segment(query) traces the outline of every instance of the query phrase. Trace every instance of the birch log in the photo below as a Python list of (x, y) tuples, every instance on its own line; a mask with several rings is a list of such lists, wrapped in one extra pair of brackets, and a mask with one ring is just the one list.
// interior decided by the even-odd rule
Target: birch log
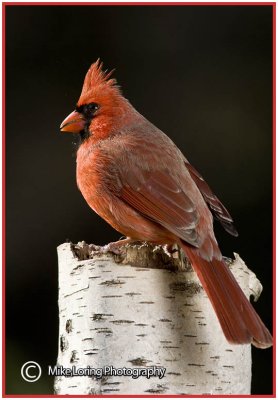
[[(56, 394), (212, 394), (250, 394), (251, 378), (251, 345), (231, 345), (226, 341), (211, 305), (196, 276), (189, 265), (185, 261), (181, 269), (179, 258), (174, 258), (159, 246), (154, 247), (146, 244), (127, 246), (124, 253), (118, 256), (105, 252), (103, 248), (81, 242), (77, 245), (66, 243), (58, 246), (59, 270), (59, 351), (56, 369), (55, 388)], [(230, 268), (247, 296), (252, 295), (257, 300), (263, 286), (236, 253), (235, 260), (231, 262)], [(65, 376), (65, 370), (69, 375), (80, 374), (75, 376)]]

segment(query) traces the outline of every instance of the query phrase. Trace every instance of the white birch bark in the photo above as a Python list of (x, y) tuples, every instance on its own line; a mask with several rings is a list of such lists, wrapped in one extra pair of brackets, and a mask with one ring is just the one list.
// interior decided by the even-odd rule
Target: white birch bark
[[(151, 373), (158, 373), (160, 368), (166, 368), (164, 377), (139, 377), (135, 379), (130, 376), (110, 376), (106, 373), (100, 378), (93, 376), (56, 377), (55, 382), (55, 393), (60, 394), (216, 394), (250, 394), (251, 376), (251, 345), (231, 345), (226, 341), (211, 305), (195, 274), (188, 265), (182, 271), (176, 269), (180, 261), (167, 255), (161, 247), (154, 247), (147, 245), (128, 246), (126, 253), (122, 257), (103, 253), (102, 249), (82, 242), (77, 245), (66, 243), (58, 247), (59, 265), (59, 316), (60, 320), (58, 365), (67, 368), (92, 367), (91, 372), (101, 374), (104, 367), (112, 366), (121, 374), (121, 368), (127, 368), (124, 373), (135, 373), (139, 370), (146, 369)], [(263, 288), (254, 274), (246, 266), (239, 256), (235, 253), (235, 259), (230, 267), (240, 285), (248, 297), (252, 295), (258, 297)]]

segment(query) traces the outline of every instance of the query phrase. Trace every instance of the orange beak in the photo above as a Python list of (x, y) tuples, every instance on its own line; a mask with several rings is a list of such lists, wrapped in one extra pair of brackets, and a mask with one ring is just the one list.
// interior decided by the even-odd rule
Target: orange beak
[(60, 130), (63, 132), (74, 133), (76, 134), (82, 131), (85, 127), (85, 121), (82, 115), (76, 111), (73, 111), (72, 113), (67, 116), (60, 126)]

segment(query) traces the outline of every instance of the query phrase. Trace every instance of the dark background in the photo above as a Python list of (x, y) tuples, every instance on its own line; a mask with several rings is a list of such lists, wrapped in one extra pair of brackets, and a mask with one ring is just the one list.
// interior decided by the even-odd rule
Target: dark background
[[(140, 112), (170, 136), (205, 178), (232, 214), (240, 234), (239, 238), (230, 237), (216, 223), (216, 233), (224, 255), (231, 256), (233, 251), (237, 251), (263, 283), (264, 290), (256, 308), (268, 327), (271, 328), (272, 310), (272, 42), (272, 6), (6, 6), (6, 128), (7, 263), (6, 276), (7, 392), (11, 394), (20, 393), (52, 393), (53, 383), (46, 373), (46, 365), (55, 365), (58, 345), (57, 272), (56, 247), (68, 238), (75, 242), (84, 240), (90, 243), (104, 244), (117, 239), (121, 236), (90, 210), (77, 189), (75, 181), (75, 161), (72, 143), (73, 136), (59, 133), (59, 124), (72, 111), (79, 96), (85, 73), (92, 62), (100, 57), (108, 69), (116, 68), (114, 75), (123, 89), (124, 94)], [(262, 350), (253, 349), (253, 394), (272, 394), (272, 349)], [(30, 360), (37, 361), (43, 368), (42, 378), (37, 383), (26, 383), (21, 379), (20, 370), (23, 363)]]

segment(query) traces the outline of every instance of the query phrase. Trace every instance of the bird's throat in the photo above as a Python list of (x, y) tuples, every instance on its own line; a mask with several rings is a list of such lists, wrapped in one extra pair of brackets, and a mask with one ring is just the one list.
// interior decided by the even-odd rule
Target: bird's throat
[(79, 139), (81, 145), (85, 140), (89, 138), (90, 134), (89, 129), (86, 128), (79, 133)]

